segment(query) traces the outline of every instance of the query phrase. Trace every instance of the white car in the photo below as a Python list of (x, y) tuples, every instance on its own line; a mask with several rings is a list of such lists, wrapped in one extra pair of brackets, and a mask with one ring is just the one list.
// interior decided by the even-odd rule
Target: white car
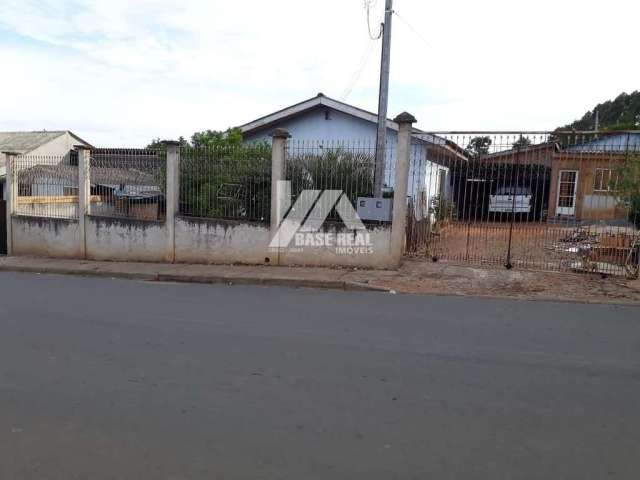
[(527, 214), (531, 212), (533, 195), (530, 189), (525, 187), (499, 187), (494, 194), (490, 196), (489, 208), (489, 212), (496, 213), (525, 213)]

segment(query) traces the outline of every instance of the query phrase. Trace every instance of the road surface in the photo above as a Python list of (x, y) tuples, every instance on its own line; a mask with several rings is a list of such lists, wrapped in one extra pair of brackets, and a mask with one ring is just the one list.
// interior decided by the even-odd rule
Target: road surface
[(226, 479), (640, 479), (640, 308), (590, 305), (265, 288), (159, 284), (119, 280), (0, 273), (0, 479), (18, 479)]

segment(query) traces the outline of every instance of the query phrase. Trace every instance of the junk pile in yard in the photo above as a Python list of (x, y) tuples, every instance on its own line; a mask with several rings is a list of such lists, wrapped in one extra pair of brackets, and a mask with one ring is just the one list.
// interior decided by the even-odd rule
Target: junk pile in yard
[(572, 255), (573, 259), (569, 260), (567, 267), (575, 271), (597, 273), (608, 275), (618, 275), (633, 279), (638, 278), (640, 269), (640, 233), (633, 228), (594, 225), (576, 228), (558, 242), (550, 245), (548, 249), (558, 252)]

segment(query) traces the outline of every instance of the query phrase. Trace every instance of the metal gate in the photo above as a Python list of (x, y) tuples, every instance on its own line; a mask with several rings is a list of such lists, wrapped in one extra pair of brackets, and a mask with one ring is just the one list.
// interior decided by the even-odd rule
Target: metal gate
[(6, 202), (0, 199), (0, 255), (7, 255), (7, 231), (6, 226), (7, 228), (6, 217)]
[(411, 204), (415, 204), (417, 198), (426, 196), (428, 207), (422, 216), (427, 222), (409, 221), (407, 253), (424, 256), (429, 260), (541, 270), (595, 272), (603, 274), (637, 276), (640, 239), (640, 131), (623, 132), (445, 132), (424, 134), (424, 140), (430, 143), (413, 179)]

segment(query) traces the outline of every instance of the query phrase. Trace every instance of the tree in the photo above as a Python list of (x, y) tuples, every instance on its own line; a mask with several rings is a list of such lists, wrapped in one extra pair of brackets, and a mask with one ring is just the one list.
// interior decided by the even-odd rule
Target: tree
[(520, 138), (515, 142), (512, 144), (513, 149), (523, 149), (531, 145), (532, 143), (530, 139), (528, 137), (520, 136)]
[(492, 141), (491, 137), (487, 136), (479, 136), (471, 139), (468, 145), (465, 150), (466, 154), (472, 159), (477, 159), (489, 153), (490, 147), (492, 145)]
[(586, 112), (583, 117), (561, 128), (562, 129), (577, 130), (595, 130), (597, 115), (600, 130), (630, 130), (640, 128), (640, 91), (635, 91), (630, 94), (624, 92), (613, 100), (610, 100), (597, 105), (591, 110)]
[[(165, 148), (164, 141), (159, 138), (155, 138), (150, 144), (148, 144), (146, 148), (152, 150), (165, 150)], [(181, 146), (186, 146), (189, 144), (188, 143), (184, 137), (180, 136), (178, 140)]]
[(191, 144), (196, 148), (200, 148), (204, 147), (209, 148), (225, 147), (230, 146), (240, 145), (243, 139), (241, 130), (238, 128), (230, 128), (225, 131), (208, 130), (194, 133), (191, 138)]

